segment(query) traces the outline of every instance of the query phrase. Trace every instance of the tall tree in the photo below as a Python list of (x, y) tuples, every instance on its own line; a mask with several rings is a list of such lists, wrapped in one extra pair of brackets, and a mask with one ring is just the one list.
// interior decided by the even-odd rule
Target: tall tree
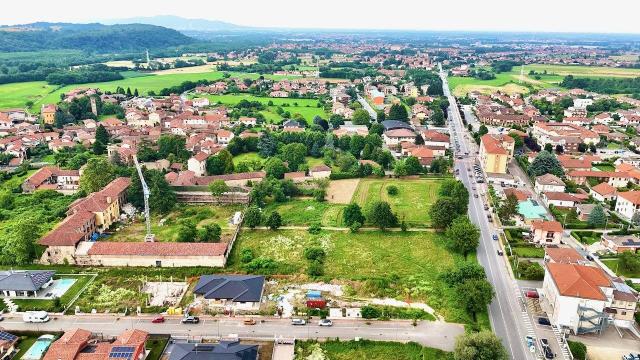
[(305, 157), (307, 154), (307, 148), (304, 144), (300, 143), (289, 143), (291, 144), (284, 145), (281, 150), (279, 155), (282, 160), (287, 162), (288, 166), (291, 171), (296, 171), (300, 165), (305, 163)]
[(367, 214), (367, 218), (369, 222), (373, 225), (378, 227), (382, 230), (396, 226), (398, 224), (398, 220), (396, 214), (392, 212), (390, 205), (386, 202), (382, 201), (379, 201), (372, 204), (368, 210)]
[(454, 360), (508, 360), (508, 355), (499, 338), (492, 332), (488, 330), (485, 330), (478, 333), (467, 333), (457, 337), (454, 352)]
[(266, 225), (272, 230), (277, 230), (282, 224), (282, 220), (281, 215), (276, 211), (272, 211), (274, 212), (271, 212), (266, 221)]
[(361, 109), (357, 109), (353, 114), (352, 117), (352, 121), (354, 125), (369, 125), (369, 124), (371, 120), (369, 113), (365, 110)]
[(480, 232), (476, 225), (471, 222), (467, 215), (463, 215), (455, 219), (447, 229), (445, 233), (449, 247), (454, 251), (463, 255), (466, 259), (468, 254), (473, 251), (478, 247), (480, 238)]
[(113, 165), (105, 158), (91, 158), (87, 163), (80, 178), (79, 183), (80, 190), (84, 191), (87, 194), (98, 191), (105, 187), (110, 182), (115, 179), (116, 175)]
[(350, 226), (355, 223), (359, 223), (360, 225), (364, 224), (365, 218), (361, 210), (360, 206), (356, 203), (351, 203), (344, 209), (343, 214), (343, 220), (346, 226)]
[(476, 279), (472, 280), (467, 280), (455, 288), (458, 295), (458, 299), (475, 321), (478, 313), (486, 311), (494, 295), (494, 291), (491, 284), (485, 279)]
[(540, 176), (549, 173), (561, 177), (564, 175), (564, 171), (559, 161), (554, 154), (545, 150), (539, 153), (529, 167), (529, 171), (530, 175), (535, 176)]
[(431, 222), (433, 227), (440, 230), (445, 229), (459, 216), (459, 202), (451, 197), (439, 197), (430, 209), (429, 212), (431, 218)]
[(591, 227), (595, 228), (597, 227), (601, 227), (605, 225), (607, 218), (607, 216), (603, 207), (599, 204), (595, 206), (591, 212), (588, 217), (588, 223)]
[(258, 226), (259, 226), (262, 221), (262, 215), (260, 209), (256, 206), (250, 206), (246, 211), (244, 217), (244, 223), (252, 229)]
[(209, 189), (211, 193), (214, 197), (218, 197), (229, 191), (229, 187), (225, 182), (224, 180), (215, 180), (209, 184)]
[(95, 138), (96, 142), (100, 142), (105, 145), (109, 143), (110, 138), (109, 134), (105, 128), (102, 124), (99, 124), (97, 128), (96, 129)]
[(279, 158), (275, 157), (270, 157), (267, 161), (264, 168), (267, 176), (271, 178), (278, 179), (283, 179), (284, 175), (288, 170), (285, 165), (283, 161)]
[(408, 120), (408, 114), (407, 110), (404, 105), (400, 104), (393, 104), (389, 110), (389, 114), (387, 118), (390, 120), (395, 120), (407, 122)]

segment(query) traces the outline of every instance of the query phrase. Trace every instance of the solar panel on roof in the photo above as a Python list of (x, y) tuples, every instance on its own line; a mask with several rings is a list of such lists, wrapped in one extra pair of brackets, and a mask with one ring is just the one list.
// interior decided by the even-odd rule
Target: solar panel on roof
[(18, 338), (14, 335), (6, 332), (0, 332), (0, 340), (12, 341)]
[(113, 347), (109, 355), (110, 360), (111, 359), (131, 359), (133, 355), (134, 349), (134, 347), (126, 346), (116, 346), (114, 347)]

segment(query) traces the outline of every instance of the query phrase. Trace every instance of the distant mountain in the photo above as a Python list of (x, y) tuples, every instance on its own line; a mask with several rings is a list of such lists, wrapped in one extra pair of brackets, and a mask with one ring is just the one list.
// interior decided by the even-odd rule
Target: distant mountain
[(101, 21), (102, 23), (109, 24), (130, 24), (134, 23), (154, 25), (184, 31), (233, 31), (248, 30), (253, 28), (216, 20), (196, 19), (191, 19), (168, 15), (160, 15), (162, 16), (142, 17), (137, 17), (122, 19), (116, 19)]
[(65, 49), (72, 49), (103, 53), (127, 51), (139, 51), (143, 49), (163, 49), (192, 43), (196, 40), (175, 30), (164, 27), (142, 24), (106, 25), (95, 23), (87, 24), (53, 23), (39, 22), (29, 24), (9, 26), (0, 26), (0, 51), (8, 52), (17, 51), (31, 51)]

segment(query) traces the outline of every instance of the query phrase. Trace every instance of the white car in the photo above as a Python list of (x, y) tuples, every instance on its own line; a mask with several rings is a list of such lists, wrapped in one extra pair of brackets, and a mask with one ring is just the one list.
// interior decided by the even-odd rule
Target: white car
[(291, 322), (292, 325), (306, 325), (306, 320), (302, 319), (292, 319)]
[(329, 319), (321, 319), (320, 321), (319, 319), (318, 325), (321, 326), (331, 327), (333, 324), (331, 320)]

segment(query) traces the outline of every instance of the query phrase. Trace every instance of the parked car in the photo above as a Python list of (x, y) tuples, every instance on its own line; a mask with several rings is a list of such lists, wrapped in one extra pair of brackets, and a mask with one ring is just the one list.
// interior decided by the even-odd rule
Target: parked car
[(548, 347), (543, 347), (543, 351), (545, 359), (553, 359), (555, 358), (555, 354), (553, 352), (550, 347), (546, 346)]
[(244, 325), (254, 325), (256, 324), (256, 320), (254, 319), (245, 319), (243, 322)]
[(157, 317), (153, 318), (151, 322), (154, 323), (163, 323), (165, 322), (165, 318), (162, 316)]
[(537, 291), (533, 290), (530, 290), (525, 293), (525, 295), (526, 297), (531, 298), (539, 298), (539, 295)]
[(594, 259), (591, 255), (587, 255), (586, 258), (586, 259), (590, 261), (594, 261)]
[(23, 321), (27, 323), (44, 323), (49, 321), (50, 319), (47, 312), (45, 311), (28, 311), (23, 314)]
[(306, 325), (306, 320), (302, 319), (292, 319), (291, 322), (292, 325)]
[(484, 210), (488, 211), (489, 209), (489, 205), (487, 204), (484, 205)]
[(549, 319), (544, 317), (539, 317), (537, 320), (540, 325), (549, 326), (551, 325), (551, 323)]
[(329, 319), (320, 319), (318, 323), (319, 326), (324, 326), (329, 327), (333, 325), (332, 321)]
[(199, 322), (199, 317), (193, 316), (186, 316), (180, 321), (184, 324), (198, 324)]
[(535, 345), (535, 341), (533, 337), (531, 336), (526, 336), (526, 340), (527, 346), (532, 353), (535, 353), (536, 349)]
[(549, 347), (549, 344), (548, 339), (544, 338), (541, 338), (540, 341), (540, 343), (543, 348), (545, 347)]

